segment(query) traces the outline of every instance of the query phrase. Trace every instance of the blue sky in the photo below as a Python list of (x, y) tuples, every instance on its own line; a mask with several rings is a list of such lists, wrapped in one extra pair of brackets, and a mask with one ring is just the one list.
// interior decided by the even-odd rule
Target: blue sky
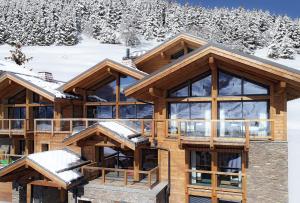
[(185, 3), (183, 2), (188, 2), (191, 4), (200, 4), (201, 6), (213, 8), (214, 7), (235, 7), (243, 6), (244, 8), (251, 9), (257, 9), (268, 10), (272, 13), (276, 14), (285, 15), (285, 14), (293, 18), (300, 18), (300, 0), (177, 0), (180, 2)]

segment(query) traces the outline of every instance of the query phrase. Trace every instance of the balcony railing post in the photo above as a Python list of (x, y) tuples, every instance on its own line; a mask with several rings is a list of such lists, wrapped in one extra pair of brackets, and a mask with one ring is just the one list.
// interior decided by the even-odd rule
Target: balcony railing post
[(141, 120), (141, 135), (144, 136), (144, 120)]
[(55, 128), (54, 124), (54, 120), (52, 119), (51, 119), (51, 133), (53, 137), (54, 135)]
[(250, 126), (248, 125), (250, 125), (249, 121), (245, 121), (245, 142), (246, 140), (245, 147), (246, 152), (249, 148), (250, 142)]
[(124, 170), (124, 185), (127, 185), (128, 183), (128, 179), (127, 170)]
[(104, 185), (105, 181), (105, 170), (106, 169), (102, 168), (102, 182)]
[(152, 182), (151, 178), (152, 180), (152, 176), (151, 169), (148, 173), (148, 185), (150, 189), (152, 184), (151, 182)]
[(9, 125), (9, 135), (11, 138), (11, 121), (13, 121), (9, 119), (8, 121)]
[(70, 133), (74, 132), (73, 131), (73, 120), (71, 118), (69, 122), (70, 128)]

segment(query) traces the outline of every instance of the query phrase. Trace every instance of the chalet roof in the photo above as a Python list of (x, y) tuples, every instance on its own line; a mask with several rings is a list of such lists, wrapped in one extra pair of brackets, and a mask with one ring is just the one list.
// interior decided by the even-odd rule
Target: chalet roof
[(202, 46), (208, 43), (204, 40), (198, 37), (196, 37), (187, 33), (180, 33), (176, 35), (163, 43), (155, 47), (141, 55), (134, 60), (134, 63), (137, 65), (147, 60), (148, 60), (156, 54), (160, 53), (169, 48), (173, 45), (181, 41), (185, 41), (190, 42), (197, 45), (198, 46)]
[(0, 83), (6, 80), (10, 80), (33, 91), (50, 100), (50, 101), (54, 101), (56, 97), (57, 98), (63, 98), (67, 99), (76, 98), (75, 96), (65, 93), (64, 93), (58, 89), (63, 83), (58, 81), (54, 81), (52, 82), (46, 81), (39, 77), (33, 74), (29, 75), (16, 72), (4, 71), (3, 70), (0, 76)]
[(117, 142), (126, 146), (134, 150), (136, 146), (147, 143), (149, 142), (148, 138), (144, 137), (140, 133), (126, 125), (120, 122), (112, 121), (100, 121), (86, 128), (75, 133), (64, 139), (63, 144), (64, 142), (67, 146), (79, 140), (87, 137), (91, 135), (96, 132), (98, 132), (104, 134), (104, 135), (109, 137)]
[(276, 78), (280, 81), (285, 81), (291, 84), (295, 87), (300, 87), (300, 71), (259, 57), (251, 55), (232, 49), (223, 46), (212, 42), (208, 42), (208, 43), (189, 53), (175, 60), (171, 63), (164, 66), (158, 70), (152, 73), (140, 80), (136, 82), (124, 90), (127, 96), (139, 95), (143, 90), (141, 89), (152, 87), (158, 83), (162, 78), (166, 78), (170, 72), (174, 73), (183, 67), (197, 60), (206, 60), (210, 56), (212, 56), (218, 60), (224, 60), (232, 62), (237, 62), (242, 65), (251, 67), (254, 71), (256, 69), (264, 73), (265, 76)]
[(69, 81), (65, 84), (64, 84), (62, 88), (63, 90), (68, 92), (72, 91), (72, 89), (78, 86), (80, 82), (81, 82), (89, 78), (90, 80), (95, 79), (99, 82), (99, 78), (94, 78), (96, 73), (102, 73), (100, 74), (102, 78), (108, 77), (111, 73), (108, 73), (108, 71), (112, 70), (115, 72), (121, 73), (127, 75), (128, 75), (137, 79), (141, 79), (149, 74), (139, 70), (132, 66), (127, 66), (125, 65), (109, 59), (104, 59), (104, 60), (95, 65)]
[(64, 188), (68, 188), (74, 181), (78, 180), (84, 176), (79, 172), (79, 167), (88, 163), (83, 160), (80, 156), (71, 151), (67, 149), (63, 149), (61, 150), (57, 150), (37, 153), (26, 156), (0, 169), (0, 182), (1, 178), (10, 173), (15, 173), (14, 171), (20, 168), (25, 166), (29, 166), (35, 170), (51, 180)]

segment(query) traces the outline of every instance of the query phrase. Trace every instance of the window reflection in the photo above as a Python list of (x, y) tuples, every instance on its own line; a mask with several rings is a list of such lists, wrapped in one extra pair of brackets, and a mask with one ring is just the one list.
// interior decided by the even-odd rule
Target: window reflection
[(223, 96), (234, 95), (241, 95), (242, 93), (242, 80), (239, 78), (225, 73), (220, 71), (219, 74), (219, 94)]
[(151, 119), (153, 115), (153, 105), (149, 104), (138, 104), (136, 105), (121, 105), (120, 108), (120, 118), (127, 119)]
[(111, 106), (110, 105), (106, 106), (89, 106), (87, 109), (87, 114), (88, 118), (92, 118), (107, 119), (115, 118), (115, 106)]
[(116, 100), (116, 80), (115, 80), (111, 82), (110, 82), (103, 86), (97, 89), (93, 95), (89, 95), (87, 99), (92, 102), (115, 102)]
[[(197, 151), (191, 151), (190, 166), (192, 170), (198, 170), (211, 171), (211, 155), (209, 152)], [(196, 172), (192, 172), (190, 175), (190, 178), (191, 184), (206, 185), (210, 185), (211, 183), (211, 174), (205, 173)]]
[(133, 98), (127, 98), (125, 95), (125, 94), (124, 90), (135, 82), (136, 82), (136, 79), (133, 78), (129, 76), (121, 76), (120, 79), (120, 101), (137, 101)]
[(244, 80), (243, 89), (244, 87), (243, 91), (245, 95), (266, 95), (268, 94), (268, 90), (267, 88), (257, 84), (251, 82), (246, 80)]

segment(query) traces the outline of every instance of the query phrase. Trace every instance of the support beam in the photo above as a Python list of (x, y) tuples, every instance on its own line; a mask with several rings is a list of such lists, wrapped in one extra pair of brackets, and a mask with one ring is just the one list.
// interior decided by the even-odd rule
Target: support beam
[(149, 92), (151, 96), (160, 98), (164, 98), (165, 96), (165, 94), (163, 90), (153, 87), (151, 87), (150, 89), (149, 87)]
[(85, 91), (84, 89), (79, 88), (75, 87), (74, 89), (73, 87), (73, 91), (72, 89), (73, 93), (80, 95), (84, 95)]
[[(212, 100), (212, 120), (217, 120), (218, 118), (218, 103), (217, 99), (218, 95), (218, 73), (217, 66), (213, 57), (209, 57), (209, 65), (211, 70), (212, 82), (211, 90)], [(217, 137), (217, 125), (219, 125), (215, 122), (211, 122), (211, 129), (212, 129), (211, 133), (210, 146), (212, 150), (214, 147), (214, 138)]]
[(140, 150), (141, 150), (140, 148), (136, 148), (134, 151), (134, 181), (140, 181), (141, 176), (140, 175), (139, 173), (141, 161)]
[(281, 93), (285, 92), (287, 86), (286, 82), (282, 81), (280, 81), (275, 87), (275, 94), (278, 95), (283, 94)]
[(108, 69), (107, 67), (107, 71), (108, 73), (116, 78), (118, 77), (119, 73), (109, 67)]
[(31, 203), (31, 196), (32, 188), (31, 184), (27, 184), (27, 186), (26, 191), (27, 189), (26, 194), (26, 203)]

